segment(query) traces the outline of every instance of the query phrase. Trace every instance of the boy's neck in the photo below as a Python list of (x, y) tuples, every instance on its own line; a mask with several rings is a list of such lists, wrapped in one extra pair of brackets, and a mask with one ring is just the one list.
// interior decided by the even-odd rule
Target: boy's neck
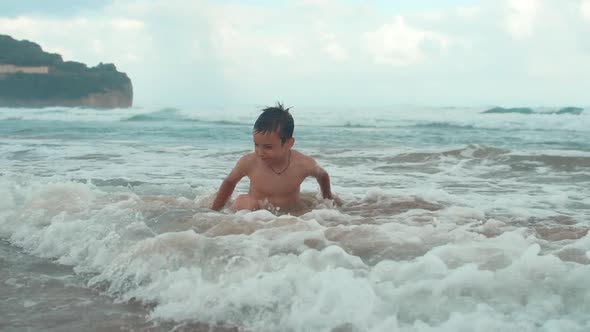
[(276, 163), (272, 163), (269, 165), (271, 169), (275, 174), (279, 175), (283, 173), (289, 168), (291, 160), (291, 149), (289, 149), (285, 155), (281, 157), (281, 159), (276, 161)]

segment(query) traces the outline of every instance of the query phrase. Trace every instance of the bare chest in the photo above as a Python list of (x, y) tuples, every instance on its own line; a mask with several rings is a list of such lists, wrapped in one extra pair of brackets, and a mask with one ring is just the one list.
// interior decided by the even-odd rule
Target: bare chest
[(281, 174), (277, 174), (266, 168), (261, 167), (254, 170), (249, 174), (250, 184), (250, 189), (251, 193), (259, 197), (276, 197), (297, 195), (299, 192), (300, 186), (305, 178), (305, 175), (295, 169), (289, 169)]

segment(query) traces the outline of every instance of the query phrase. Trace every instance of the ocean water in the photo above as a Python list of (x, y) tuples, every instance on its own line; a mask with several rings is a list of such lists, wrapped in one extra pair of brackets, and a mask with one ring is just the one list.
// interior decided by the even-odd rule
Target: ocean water
[[(345, 202), (340, 207), (320, 198), (317, 183), (308, 178), (301, 188), (313, 207), (300, 215), (276, 215), (269, 211), (214, 212), (208, 208), (220, 183), (241, 155), (253, 149), (251, 129), (258, 112), (256, 107), (206, 109), (160, 109), (100, 110), (55, 108), (39, 109), (0, 109), (0, 330), (5, 331), (384, 331), (590, 331), (590, 157), (590, 110), (515, 109), (486, 113), (486, 108), (294, 108), (296, 148), (314, 157), (331, 175), (334, 192)], [(236, 193), (248, 191), (245, 179), (236, 188)]]

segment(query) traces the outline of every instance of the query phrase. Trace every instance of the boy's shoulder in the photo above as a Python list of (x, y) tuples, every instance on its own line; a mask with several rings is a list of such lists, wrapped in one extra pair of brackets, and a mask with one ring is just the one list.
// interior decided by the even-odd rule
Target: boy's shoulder
[(255, 152), (252, 152), (245, 154), (240, 158), (239, 162), (242, 163), (252, 163), (256, 161), (257, 160), (257, 156)]
[(295, 162), (303, 164), (309, 166), (313, 166), (317, 163), (316, 162), (314, 158), (310, 156), (293, 149), (292, 150), (292, 161)]
[(291, 150), (294, 154), (295, 153), (303, 158), (310, 159), (308, 160), (313, 160), (315, 159), (311, 156), (298, 151), (298, 150), (293, 149)]

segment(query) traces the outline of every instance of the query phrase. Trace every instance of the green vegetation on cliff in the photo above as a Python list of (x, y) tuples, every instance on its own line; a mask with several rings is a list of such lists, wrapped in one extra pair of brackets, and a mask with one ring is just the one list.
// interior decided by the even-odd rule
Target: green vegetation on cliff
[[(71, 61), (63, 62), (61, 55), (44, 52), (39, 45), (28, 41), (18, 41), (6, 35), (0, 35), (0, 66), (11, 65), (21, 67), (48, 67), (48, 73), (28, 73), (19, 71), (14, 73), (0, 73), (0, 106), (16, 107), (71, 106), (109, 107), (131, 107), (133, 95), (131, 80), (125, 73), (119, 72), (113, 64), (100, 64), (95, 67), (88, 68), (85, 64)], [(102, 103), (101, 98), (109, 101)], [(90, 98), (93, 102), (87, 102)]]
[(75, 99), (84, 97), (94, 93), (105, 93), (114, 89), (119, 90), (126, 90), (126, 86), (130, 83), (129, 78), (123, 73), (117, 72), (113, 65), (99, 65), (93, 68), (87, 68), (82, 64), (84, 69), (76, 70), (72, 70), (68, 68), (69, 62), (65, 62), (52, 68), (49, 74), (29, 74), (20, 72), (9, 75), (4, 79), (0, 79), (0, 98), (24, 100), (31, 99)]
[(61, 55), (44, 52), (38, 44), (24, 40), (22, 41), (18, 41), (6, 35), (0, 35), (0, 64), (11, 64), (19, 66), (41, 66), (45, 65), (49, 66), (53, 66), (63, 62)]

